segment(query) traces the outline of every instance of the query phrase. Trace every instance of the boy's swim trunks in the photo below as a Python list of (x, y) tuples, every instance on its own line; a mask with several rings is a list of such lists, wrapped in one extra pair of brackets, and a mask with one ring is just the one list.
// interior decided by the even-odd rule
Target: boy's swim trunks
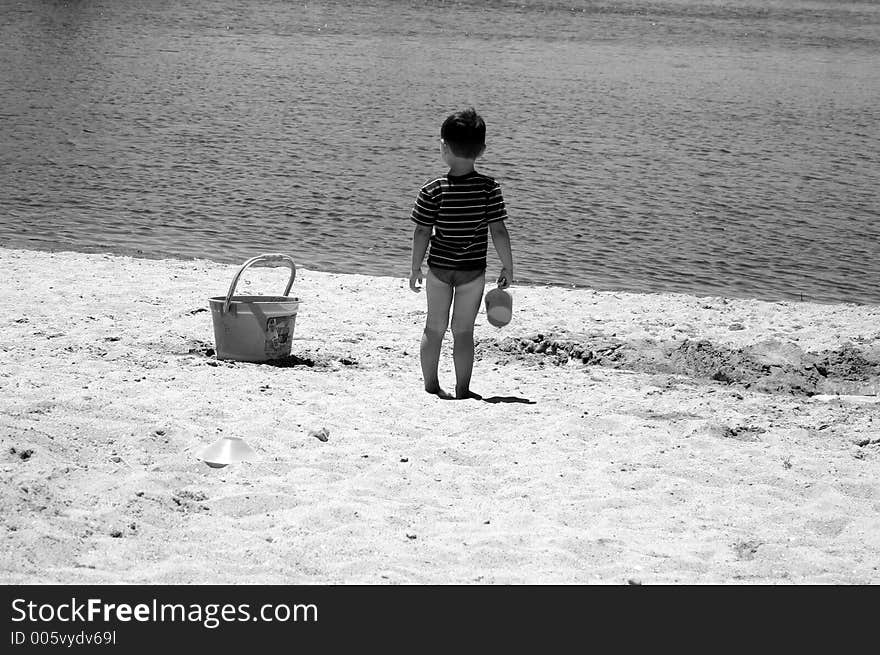
[(446, 284), (454, 287), (466, 284), (475, 280), (485, 274), (485, 268), (463, 270), (457, 269), (447, 269), (430, 266), (429, 270), (437, 279)]

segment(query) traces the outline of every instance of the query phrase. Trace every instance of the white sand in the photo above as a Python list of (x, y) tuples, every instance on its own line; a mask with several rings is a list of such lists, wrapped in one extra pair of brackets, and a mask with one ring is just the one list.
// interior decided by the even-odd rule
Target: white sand
[[(649, 346), (705, 339), (723, 352), (763, 352), (770, 378), (800, 355), (854, 348), (873, 363), (880, 340), (880, 308), (514, 287), (514, 322), (499, 331), (478, 315), (476, 335), (480, 341), (472, 388), (485, 396), (530, 400), (523, 402), (443, 401), (422, 391), (417, 352), (424, 316), (424, 296), (410, 293), (405, 280), (299, 270), (292, 294), (302, 297), (292, 353), (317, 365), (286, 367), (218, 361), (204, 352), (214, 344), (208, 297), (225, 294), (237, 265), (0, 249), (2, 328), (0, 347), (0, 580), (5, 583), (593, 583), (875, 583), (880, 581), (880, 423), (876, 371), (851, 379), (822, 378), (813, 397), (667, 371)], [(637, 365), (556, 363), (556, 357), (497, 348), (539, 334), (629, 344)], [(223, 435), (243, 437), (258, 453), (258, 459), (214, 470), (197, 458), (203, 448)], [(284, 269), (250, 269), (239, 291), (277, 295), (283, 287)], [(452, 388), (451, 352), (445, 348), (440, 380)], [(307, 434), (322, 426), (331, 434), (325, 443)]]

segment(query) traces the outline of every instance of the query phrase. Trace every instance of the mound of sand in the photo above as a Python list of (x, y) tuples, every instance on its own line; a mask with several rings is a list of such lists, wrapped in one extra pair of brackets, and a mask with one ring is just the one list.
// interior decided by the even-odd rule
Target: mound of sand
[(522, 338), (488, 339), (479, 344), (481, 353), (513, 353), (516, 358), (534, 361), (544, 358), (559, 366), (572, 362), (649, 373), (666, 373), (714, 380), (766, 392), (811, 396), (823, 394), (852, 395), (876, 395), (880, 387), (880, 344), (860, 338), (860, 343), (846, 342), (821, 352), (806, 352), (796, 343), (775, 338), (742, 345), (716, 344), (707, 339), (691, 339), (664, 341), (649, 339), (624, 340), (600, 335), (537, 334)]

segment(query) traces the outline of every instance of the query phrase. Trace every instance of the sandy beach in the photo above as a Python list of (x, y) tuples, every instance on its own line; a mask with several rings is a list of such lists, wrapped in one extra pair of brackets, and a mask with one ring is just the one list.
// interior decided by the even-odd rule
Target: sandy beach
[[(224, 295), (238, 267), (205, 261), (162, 261), (102, 255), (0, 249), (3, 274), (0, 355), (0, 525), (0, 580), (5, 583), (415, 583), (643, 583), (877, 583), (880, 570), (880, 306), (833, 305), (514, 286), (514, 321), (500, 330), (478, 315), (473, 389), (487, 401), (444, 401), (423, 392), (417, 357), (426, 303), (400, 279), (298, 270), (292, 293), (301, 299), (290, 360), (284, 366), (217, 361), (208, 297)], [(198, 458), (202, 449), (222, 436), (241, 436), (258, 454), (252, 461), (212, 469)], [(279, 294), (286, 271), (261, 268), (244, 273), (240, 293)], [(449, 338), (441, 362), (441, 383), (454, 386)], [(330, 433), (326, 442), (308, 434), (322, 427)]]

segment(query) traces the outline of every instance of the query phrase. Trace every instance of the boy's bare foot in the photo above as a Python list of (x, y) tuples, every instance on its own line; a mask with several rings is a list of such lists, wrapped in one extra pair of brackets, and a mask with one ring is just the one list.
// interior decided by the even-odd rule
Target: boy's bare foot
[(438, 396), (438, 398), (445, 400), (449, 400), (453, 399), (453, 395), (443, 390), (440, 386), (430, 388), (426, 386), (425, 389), (427, 393)]
[(475, 400), (482, 400), (482, 396), (476, 393), (469, 390), (458, 390), (457, 388), (455, 399), (458, 400), (474, 399)]

